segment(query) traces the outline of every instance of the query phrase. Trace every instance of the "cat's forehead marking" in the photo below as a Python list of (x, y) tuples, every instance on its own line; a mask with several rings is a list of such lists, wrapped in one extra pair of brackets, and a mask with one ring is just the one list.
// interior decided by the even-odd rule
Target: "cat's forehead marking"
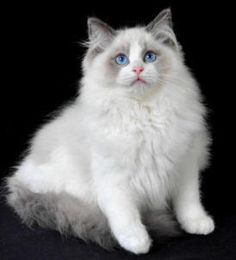
[(130, 47), (130, 52), (129, 56), (131, 61), (136, 62), (140, 59), (140, 56), (143, 51), (143, 47), (145, 47), (141, 44), (139, 43), (141, 42), (135, 42), (131, 44)]
[(145, 30), (146, 29), (140, 28), (130, 28), (132, 29), (127, 29), (120, 31), (117, 38), (117, 42), (120, 43), (133, 44), (131, 43), (137, 42), (141, 43), (149, 40), (150, 36)]
[(131, 28), (133, 29), (128, 29), (121, 31), (115, 42), (115, 49), (120, 51), (121, 53), (122, 51), (126, 54), (129, 55), (132, 60), (137, 60), (140, 55), (147, 47), (148, 46), (148, 42), (150, 42), (150, 37), (146, 31), (142, 28)]

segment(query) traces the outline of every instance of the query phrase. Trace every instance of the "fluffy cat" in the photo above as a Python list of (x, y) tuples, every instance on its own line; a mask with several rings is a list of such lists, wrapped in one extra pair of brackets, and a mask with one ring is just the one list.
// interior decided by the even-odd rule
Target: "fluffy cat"
[(97, 18), (88, 18), (89, 41), (85, 44), (88, 48), (83, 61), (83, 76), (78, 98), (38, 131), (32, 140), (28, 153), (12, 175), (6, 178), (7, 201), (20, 216), (24, 223), (30, 225), (34, 223), (57, 230), (64, 234), (71, 234), (86, 240), (95, 242), (108, 249), (116, 244), (136, 254), (147, 253), (152, 245), (150, 235), (175, 235), (178, 230), (175, 218), (185, 232), (196, 234), (208, 234), (214, 230), (214, 222), (202, 206), (200, 196), (199, 172), (207, 166), (210, 140), (205, 121), (206, 110), (197, 83), (185, 65), (181, 48), (173, 32), (170, 9), (164, 10), (147, 26), (115, 30)]

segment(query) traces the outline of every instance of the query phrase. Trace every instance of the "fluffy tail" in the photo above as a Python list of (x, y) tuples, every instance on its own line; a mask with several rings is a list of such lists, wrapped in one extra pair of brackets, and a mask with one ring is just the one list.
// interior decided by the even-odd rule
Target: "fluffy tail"
[(81, 201), (65, 192), (60, 194), (50, 193), (34, 193), (20, 183), (15, 181), (14, 179), (10, 177), (7, 186), (8, 193), (6, 197), (9, 205), (14, 208), (15, 212), (20, 216), (23, 222), (29, 226), (31, 226), (35, 223), (43, 227), (54, 229), (65, 235), (74, 235), (86, 241), (89, 241), (97, 243), (105, 249), (112, 249), (117, 243), (110, 230), (106, 219), (100, 209), (87, 205)]
[[(35, 193), (31, 191), (21, 183), (15, 180), (13, 176), (7, 179), (6, 184), (7, 195), (6, 196), (7, 202), (21, 218), (23, 222), (29, 226), (31, 226), (35, 223), (43, 227), (54, 229), (65, 235), (74, 235), (86, 241), (95, 242), (104, 248), (109, 250), (118, 245), (110, 229), (105, 216), (98, 207), (93, 206), (86, 204), (78, 199), (67, 193)], [(156, 238), (160, 242), (164, 241), (168, 238), (180, 235), (180, 229), (172, 214), (168, 212), (153, 211), (144, 216), (143, 221), (152, 237)]]
[(182, 230), (175, 217), (172, 210), (171, 209), (165, 210), (156, 210), (151, 211), (144, 215), (144, 217), (143, 221), (152, 237), (156, 239), (159, 243), (164, 242), (169, 239), (180, 236), (183, 234)]

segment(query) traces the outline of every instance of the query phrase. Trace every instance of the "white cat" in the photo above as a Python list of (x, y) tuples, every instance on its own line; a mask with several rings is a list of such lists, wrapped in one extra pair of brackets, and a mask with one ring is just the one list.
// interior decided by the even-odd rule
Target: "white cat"
[(119, 30), (115, 30), (96, 18), (88, 19), (89, 38), (88, 49), (83, 62), (84, 75), (81, 82), (80, 94), (74, 103), (69, 105), (57, 116), (38, 131), (32, 140), (29, 152), (12, 176), (6, 179), (8, 192), (7, 201), (21, 217), (24, 222), (30, 225), (35, 223), (74, 235), (86, 240), (94, 241), (107, 248), (118, 242), (121, 247), (136, 254), (147, 253), (151, 245), (150, 233), (163, 233), (174, 234), (176, 229), (174, 215), (184, 231), (194, 234), (208, 234), (214, 230), (214, 222), (204, 209), (200, 200), (199, 173), (208, 164), (208, 148), (210, 140), (205, 121), (206, 112), (197, 83), (184, 64), (182, 52), (172, 29), (170, 9), (165, 9), (148, 26)]

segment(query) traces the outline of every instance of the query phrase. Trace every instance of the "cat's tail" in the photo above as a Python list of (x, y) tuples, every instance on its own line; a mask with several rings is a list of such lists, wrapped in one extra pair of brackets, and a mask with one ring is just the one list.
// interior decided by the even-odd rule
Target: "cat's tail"
[(57, 230), (64, 235), (74, 235), (86, 241), (89, 241), (97, 243), (105, 249), (111, 249), (118, 244), (117, 243), (110, 230), (106, 219), (102, 212), (96, 207), (87, 205), (81, 201), (65, 192), (57, 194), (55, 193), (35, 193), (31, 191), (21, 183), (12, 177), (6, 178), (5, 187), (7, 193), (6, 198), (7, 202), (21, 218), (22, 222), (31, 227), (35, 223), (43, 227), (49, 228)]
[(172, 210), (170, 209), (167, 209), (163, 210), (153, 210), (144, 215), (144, 219), (143, 221), (152, 237), (156, 239), (159, 242), (164, 242), (174, 237), (177, 237), (183, 235), (183, 232), (178, 223)]
[[(5, 195), (7, 202), (21, 218), (22, 222), (31, 227), (35, 224), (58, 231), (64, 235), (73, 235), (87, 241), (95, 242), (104, 248), (110, 250), (113, 248), (118, 246), (118, 243), (112, 234), (105, 216), (99, 208), (93, 205), (89, 205), (69, 194), (65, 192), (61, 193), (54, 193), (50, 192), (44, 193), (37, 193), (33, 192), (12, 176), (7, 178), (5, 182)], [(143, 221), (151, 235), (154, 238), (159, 242), (164, 242), (166, 239), (177, 236), (181, 234), (179, 226), (171, 213), (166, 211), (152, 211), (144, 217)]]

